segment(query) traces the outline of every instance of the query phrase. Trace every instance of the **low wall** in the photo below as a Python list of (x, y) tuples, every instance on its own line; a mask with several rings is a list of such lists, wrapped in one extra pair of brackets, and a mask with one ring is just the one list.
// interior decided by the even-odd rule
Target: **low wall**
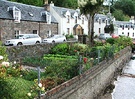
[(30, 45), (24, 46), (26, 45), (22, 46), (15, 46), (7, 47), (6, 49), (6, 53), (7, 51), (9, 61), (19, 61), (24, 58), (27, 57), (41, 57), (45, 54), (49, 52), (50, 50), (55, 44), (37, 44), (35, 45)]
[(129, 61), (132, 53), (131, 54), (131, 49), (132, 48), (128, 47), (122, 50), (114, 56), (114, 58), (107, 61), (106, 60), (97, 65), (98, 66), (91, 67), (91, 69), (87, 71), (83, 74), (75, 77), (68, 81), (56, 87), (51, 90), (47, 91), (45, 95), (42, 96), (42, 99), (93, 99), (98, 96), (97, 95), (101, 93), (104, 88), (110, 83), (114, 76), (115, 71), (119, 68), (122, 68), (125, 64), (125, 63)]

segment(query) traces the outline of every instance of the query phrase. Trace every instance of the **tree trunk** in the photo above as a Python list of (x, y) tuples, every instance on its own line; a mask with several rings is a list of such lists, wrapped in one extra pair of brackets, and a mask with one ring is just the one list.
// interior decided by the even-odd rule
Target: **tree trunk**
[(89, 42), (89, 46), (93, 46), (94, 44), (94, 15), (91, 15), (88, 19), (88, 34)]

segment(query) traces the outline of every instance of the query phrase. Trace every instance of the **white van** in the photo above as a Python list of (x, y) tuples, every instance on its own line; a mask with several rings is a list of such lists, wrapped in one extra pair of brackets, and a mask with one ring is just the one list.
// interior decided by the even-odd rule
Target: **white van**
[(17, 39), (13, 39), (7, 40), (5, 41), (4, 45), (9, 46), (14, 46), (27, 45), (31, 45), (41, 43), (41, 41), (42, 41), (40, 36), (37, 34), (20, 34), (15, 38)]

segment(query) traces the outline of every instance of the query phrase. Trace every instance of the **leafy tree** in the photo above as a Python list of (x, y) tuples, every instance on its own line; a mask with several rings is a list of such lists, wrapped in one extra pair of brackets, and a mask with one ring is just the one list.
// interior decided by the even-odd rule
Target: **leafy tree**
[(78, 3), (77, 0), (53, 0), (49, 0), (49, 4), (51, 1), (53, 1), (53, 3), (57, 6), (63, 7), (76, 9), (78, 7)]
[(89, 0), (85, 3), (80, 4), (80, 9), (82, 14), (83, 14), (87, 17), (88, 21), (88, 30), (89, 44), (90, 45), (92, 46), (94, 42), (93, 43), (94, 35), (94, 18), (95, 14), (99, 12), (101, 7), (102, 7), (103, 1), (104, 0)]
[(119, 10), (118, 9), (123, 11), (124, 14), (130, 16), (131, 16), (135, 15), (135, 0), (119, 0), (114, 4), (113, 8), (114, 6), (115, 10)]
[(40, 6), (44, 6), (43, 5), (44, 0), (8, 0), (11, 1), (18, 2), (30, 5)]
[(129, 16), (124, 14), (122, 10), (116, 10), (113, 12), (113, 16), (117, 19), (115, 20), (123, 21), (127, 21), (131, 18)]

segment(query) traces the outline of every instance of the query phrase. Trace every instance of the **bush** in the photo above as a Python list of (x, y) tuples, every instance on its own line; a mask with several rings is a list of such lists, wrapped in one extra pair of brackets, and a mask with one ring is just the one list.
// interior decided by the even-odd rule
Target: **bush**
[(69, 45), (66, 43), (60, 43), (62, 44), (58, 44), (51, 49), (50, 53), (53, 54), (58, 54), (63, 55), (67, 54), (69, 49)]

